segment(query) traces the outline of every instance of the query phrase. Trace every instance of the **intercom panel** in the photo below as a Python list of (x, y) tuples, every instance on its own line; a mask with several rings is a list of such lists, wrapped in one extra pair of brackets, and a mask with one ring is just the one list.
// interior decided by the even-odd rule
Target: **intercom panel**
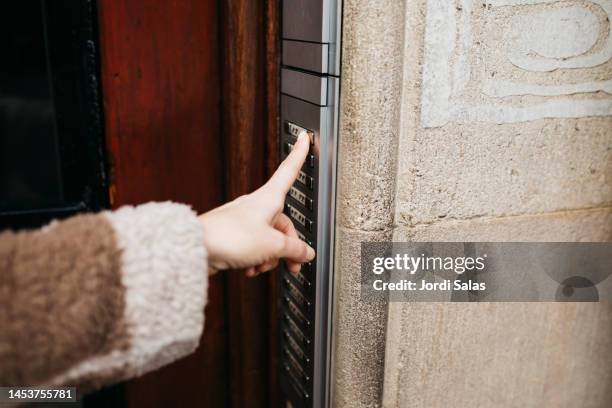
[(285, 267), (281, 267), (280, 332), (280, 376), (285, 406), (297, 408), (328, 406), (331, 339), (331, 311), (333, 271), (332, 264), (333, 248), (336, 152), (339, 87), (339, 66), (338, 49), (340, 2), (333, 0), (284, 0), (281, 83), (281, 133), (280, 137), (281, 155), (283, 159), (291, 152), (299, 134), (304, 131), (310, 136), (311, 144), (308, 156), (294, 184), (288, 192), (285, 202), (285, 212), (292, 221), (300, 238), (316, 249), (316, 258), (310, 263), (302, 266), (300, 273), (292, 274)]

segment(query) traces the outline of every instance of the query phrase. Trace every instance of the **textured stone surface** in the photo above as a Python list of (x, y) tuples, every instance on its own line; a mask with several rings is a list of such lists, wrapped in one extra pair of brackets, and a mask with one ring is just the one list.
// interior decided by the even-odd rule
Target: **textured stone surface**
[(612, 41), (609, 30), (609, 18), (612, 13), (612, 2), (608, 0), (594, 0), (587, 2), (568, 3), (556, 0), (494, 0), (487, 3), (494, 8), (506, 6), (507, 12), (516, 13), (525, 10), (530, 12), (513, 15), (506, 38), (509, 42), (508, 55), (510, 62), (522, 69), (529, 71), (545, 71), (549, 72), (562, 68), (575, 68), (594, 67), (608, 62), (612, 55)]
[[(595, 116), (606, 116), (612, 114), (612, 96), (597, 91), (610, 89), (612, 45), (609, 20), (612, 13), (612, 2), (605, 0), (569, 2), (550, 0), (497, 0), (484, 2), (479, 0), (427, 0), (421, 119), (424, 127), (439, 127), (451, 122), (467, 123), (475, 122), (514, 123), (546, 118), (561, 118)], [(557, 98), (539, 98), (532, 95), (557, 95)]]
[[(385, 406), (435, 407), (546, 406), (554, 407), (563, 406), (601, 407), (612, 401), (612, 390), (609, 386), (612, 376), (609, 367), (612, 362), (612, 310), (608, 304), (585, 305), (573, 304), (411, 304), (391, 304), (388, 323), (385, 390)], [(557, 241), (599, 241), (612, 239), (612, 207), (594, 210), (564, 212), (554, 214), (444, 222), (412, 229), (398, 229), (395, 235), (395, 240)]]
[[(480, 407), (503, 406), (542, 407), (603, 407), (612, 403), (612, 372), (608, 369), (612, 363), (612, 308), (609, 303), (593, 304), (485, 303), (476, 304), (425, 303), (394, 303), (389, 306), (384, 393), (384, 407)], [(394, 241), (612, 241), (612, 208), (570, 211), (551, 214), (441, 222), (412, 228), (400, 228), (395, 231)]]
[(400, 113), (400, 100), (402, 84), (403, 13), (404, 0), (345, 0), (344, 5), (343, 48), (339, 153), (342, 158), (339, 163), (337, 204), (340, 225), (363, 230), (381, 230), (390, 228), (393, 221), (393, 212), (398, 133)]
[(422, 241), (426, 242), (463, 241), (505, 242), (518, 241), (581, 242), (591, 242), (612, 241), (612, 207), (598, 209), (567, 211), (549, 214), (531, 215), (497, 218), (487, 217), (471, 220), (441, 222), (430, 225), (420, 225), (415, 228), (403, 227), (397, 229), (393, 238), (397, 241)]
[[(400, 142), (398, 161), (396, 224), (413, 225), (449, 219), (466, 219), (483, 216), (504, 216), (606, 206), (612, 204), (612, 116), (530, 120), (526, 123), (492, 124), (490, 120), (460, 124), (450, 122), (441, 127), (431, 128), (421, 120), (427, 109), (428, 82), (447, 87), (432, 94), (437, 99), (446, 93), (452, 106), (462, 106), (466, 100), (484, 102), (490, 107), (501, 101), (506, 106), (534, 112), (539, 104), (558, 101), (568, 95), (581, 99), (609, 99), (611, 95), (600, 90), (609, 89), (612, 78), (612, 60), (595, 66), (585, 60), (565, 59), (576, 64), (571, 70), (559, 69), (552, 72), (536, 72), (518, 68), (508, 60), (517, 37), (512, 32), (513, 18), (521, 18), (524, 25), (533, 15), (569, 13), (581, 21), (580, 12), (589, 18), (598, 17), (598, 39), (586, 55), (603, 54), (612, 40), (607, 19), (610, 1), (569, 3), (550, 0), (501, 0), (489, 2), (421, 0), (407, 5)], [(454, 44), (452, 63), (442, 62), (437, 54)], [(586, 37), (592, 38), (592, 28), (580, 23), (576, 29), (584, 31)], [(442, 38), (451, 27), (459, 29), (456, 38)], [(553, 53), (560, 54), (564, 44), (548, 45)], [(446, 114), (444, 104), (432, 102), (433, 107)], [(485, 92), (497, 95), (495, 100), (485, 99)], [(555, 27), (564, 22), (553, 18), (550, 23)], [(589, 116), (590, 112), (583, 112), (580, 116)], [(545, 40), (534, 37), (533, 42)], [(576, 49), (565, 54), (577, 53)]]
[(332, 403), (334, 407), (379, 407), (382, 397), (385, 340), (386, 304), (360, 303), (360, 242), (366, 240), (390, 240), (393, 224), (396, 168), (402, 85), (403, 14), (404, 0), (343, 0), (343, 51), (340, 118), (337, 208), (334, 331), (334, 345), (332, 353)]
[(605, 304), (454, 304), (418, 303), (365, 304), (359, 301), (359, 242), (384, 239), (434, 241), (612, 241), (612, 42), (609, 19), (612, 1), (502, 0), (424, 0), (404, 1), (345, 0), (336, 253), (335, 345), (333, 352), (333, 405), (337, 407), (431, 407), (589, 407), (612, 406), (612, 306)]
[(341, 228), (337, 230), (337, 242), (336, 271), (341, 271), (336, 277), (334, 336), (332, 381), (333, 385), (333, 407), (353, 408), (378, 406), (382, 399), (384, 371), (385, 332), (387, 307), (386, 302), (374, 303), (365, 303), (360, 300), (361, 265), (360, 242), (390, 241), (391, 232), (367, 232), (353, 231)]
[(570, 120), (540, 121), (514, 126), (493, 126), (485, 124), (474, 124), (406, 132), (404, 137), (412, 138), (400, 147), (401, 166), (397, 184), (397, 223), (409, 225), (432, 222), (446, 218), (461, 219), (483, 216), (500, 216), (557, 211), (565, 209), (586, 208), (612, 204), (612, 117)]
[(476, 304), (398, 303), (389, 318), (390, 331), (401, 343), (387, 349), (384, 407), (484, 407), (608, 407), (612, 402), (612, 344), (612, 308), (609, 303), (594, 304), (540, 303), (480, 303)]

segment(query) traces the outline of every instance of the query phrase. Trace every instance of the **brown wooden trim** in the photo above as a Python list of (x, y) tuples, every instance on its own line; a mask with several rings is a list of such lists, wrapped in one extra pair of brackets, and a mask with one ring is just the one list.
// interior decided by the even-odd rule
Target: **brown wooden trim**
[[(217, 0), (191, 0), (151, 4), (144, 0), (100, 2), (99, 8), (106, 135), (111, 158), (111, 189), (114, 207), (154, 200), (170, 199), (191, 204), (197, 211), (202, 212), (238, 196), (252, 191), (262, 185), (278, 164), (279, 1)], [(264, 407), (277, 406), (279, 399), (276, 361), (278, 336), (276, 308), (276, 275), (264, 275), (255, 279), (245, 279), (242, 273), (230, 272), (211, 279), (204, 335), (199, 349), (194, 355), (127, 384), (128, 406), (205, 406)]]
[[(223, 2), (222, 14), (223, 40), (223, 117), (227, 183), (226, 192), (229, 199), (251, 192), (264, 182), (266, 174), (265, 162), (266, 146), (265, 90), (265, 76), (262, 41), (263, 14), (259, 2), (243, 0), (228, 0)], [(227, 296), (231, 298), (227, 304), (229, 335), (230, 407), (267, 407), (267, 386), (266, 311), (267, 295), (265, 278), (247, 279), (241, 272), (229, 272), (227, 276)]]
[[(223, 120), (227, 183), (227, 196), (231, 199), (250, 192), (262, 185), (277, 165), (278, 99), (278, 47), (277, 43), (278, 7), (276, 0), (261, 2), (245, 0), (228, 0), (223, 2), (222, 21), (224, 45), (223, 67)], [(275, 375), (276, 338), (277, 326), (275, 310), (275, 275), (266, 275), (253, 279), (246, 279), (242, 273), (231, 273), (227, 275), (229, 340), (231, 407), (268, 407), (277, 405), (278, 384)]]
[[(105, 114), (106, 139), (111, 158), (111, 189), (114, 207), (154, 200), (172, 200), (189, 204), (199, 213), (224, 203), (223, 181), (224, 177), (220, 127), (220, 66), (219, 62), (218, 5), (217, 0), (191, 0), (152, 3), (146, 0), (98, 1), (101, 54), (101, 73)], [(215, 277), (210, 282), (205, 328), (201, 344), (196, 353), (169, 366), (127, 383), (127, 398), (129, 407), (205, 406), (217, 407), (226, 405), (227, 389), (225, 294), (223, 279)]]
[[(267, 164), (267, 171), (268, 177), (275, 171), (279, 160), (279, 147), (278, 142), (279, 138), (280, 104), (279, 94), (280, 84), (280, 4), (279, 0), (266, 0), (266, 85), (267, 127), (267, 147), (268, 151)], [(273, 271), (268, 276), (268, 336), (268, 351), (269, 355), (268, 362), (268, 380), (269, 407), (281, 407), (280, 384), (278, 374), (278, 359), (280, 347), (278, 306), (280, 293), (278, 271)]]

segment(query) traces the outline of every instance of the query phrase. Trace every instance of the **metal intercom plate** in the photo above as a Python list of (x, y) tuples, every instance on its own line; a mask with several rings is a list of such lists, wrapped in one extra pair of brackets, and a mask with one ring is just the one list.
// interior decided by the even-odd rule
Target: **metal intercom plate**
[(321, 76), (290, 69), (281, 69), (281, 92), (303, 100), (319, 106), (325, 106), (329, 103), (328, 99), (329, 77), (325, 76)]
[(282, 45), (282, 59), (284, 65), (292, 68), (296, 68), (322, 74), (329, 74), (329, 44), (287, 40), (283, 40)]
[[(283, 0), (282, 20), (283, 56), (283, 65), (300, 68), (304, 70), (339, 76), (340, 72), (340, 61), (341, 0)], [(307, 49), (319, 48), (322, 52), (326, 50), (327, 55), (322, 54), (321, 59), (326, 60), (327, 70), (318, 70), (315, 63), (320, 57)], [(296, 46), (307, 52), (295, 53)]]
[(329, 0), (283, 0), (283, 38), (287, 39), (311, 42), (316, 43), (330, 43), (330, 27), (328, 23), (330, 10), (329, 4)]
[(331, 339), (331, 317), (333, 270), (332, 265), (333, 249), (337, 118), (339, 87), (339, 61), (337, 52), (339, 35), (340, 0), (283, 0), (283, 26), (281, 86), (281, 155), (283, 159), (291, 152), (300, 132), (305, 130), (311, 138), (310, 153), (285, 201), (285, 213), (290, 217), (300, 238), (316, 249), (317, 256), (313, 262), (303, 265), (300, 273), (295, 275), (282, 268), (280, 285), (281, 289), (280, 316), (281, 343), (280, 356), (281, 383), (286, 407), (299, 408), (325, 407), (329, 405), (329, 382)]

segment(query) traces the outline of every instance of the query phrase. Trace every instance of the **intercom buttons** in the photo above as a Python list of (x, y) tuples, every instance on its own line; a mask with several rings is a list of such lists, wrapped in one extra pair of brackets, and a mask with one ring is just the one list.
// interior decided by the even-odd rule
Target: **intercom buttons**
[(291, 335), (287, 330), (283, 331), (284, 338), (287, 344), (289, 344), (290, 348), (296, 356), (304, 362), (304, 363), (308, 364), (310, 363), (310, 359), (307, 354)]
[(308, 239), (307, 238), (302, 232), (296, 230), (296, 232), (298, 236), (298, 238), (305, 242), (310, 246), (312, 247), (312, 241)]
[[(309, 154), (303, 168), (306, 168), (306, 166), (312, 169), (313, 168), (315, 167), (315, 155), (310, 153)], [(287, 141), (284, 145), (284, 151), (286, 155), (290, 154), (294, 148), (294, 143), (288, 142)]]
[(292, 143), (287, 142), (284, 146), (285, 152), (287, 155), (291, 153), (294, 147), (294, 144)]
[(297, 178), (297, 181), (309, 188), (311, 190), (313, 190), (314, 186), (314, 180), (313, 178), (302, 171), (300, 171)]
[(307, 228), (308, 232), (313, 232), (313, 222), (311, 220), (307, 219), (305, 221), (305, 227)]
[(304, 128), (291, 122), (287, 121), (285, 123), (285, 131), (289, 134), (297, 138), (298, 137), (300, 133), (305, 132), (307, 133), (309, 137), (310, 143), (312, 146), (314, 143), (314, 132), (310, 130)]
[(295, 187), (291, 187), (288, 194), (290, 196), (301, 204), (308, 209), (312, 211), (313, 207), (313, 200), (307, 196)]
[(282, 276), (286, 279), (285, 275), (287, 276), (293, 281), (301, 288), (303, 288), (306, 292), (310, 289), (312, 285), (310, 279), (306, 275), (310, 270), (309, 263), (302, 263), (300, 270), (296, 273), (290, 272), (285, 265), (284, 272), (286, 274)]
[(300, 211), (290, 204), (286, 204), (286, 209), (290, 217), (294, 220), (299, 224), (306, 228), (308, 232), (312, 232), (313, 228), (313, 222), (309, 219)]
[(303, 226), (306, 226), (306, 219), (305, 215), (298, 210), (290, 204), (286, 204), (287, 209), (289, 213), (289, 216)]
[(284, 298), (286, 304), (288, 308), (299, 323), (306, 326), (310, 327), (311, 323), (310, 322), (305, 316), (304, 314), (299, 308), (292, 300), (292, 299), (285, 295)]
[(284, 350), (286, 361), (288, 361), (290, 364), (295, 370), (295, 372), (299, 374), (305, 381), (309, 381), (310, 380), (310, 376), (306, 372), (299, 360), (292, 353), (286, 346)]
[(303, 275), (301, 271), (294, 274), (295, 279), (303, 286), (307, 288), (310, 288), (311, 284), (307, 278)]
[(308, 346), (311, 342), (309, 338), (305, 335), (301, 328), (299, 328), (298, 324), (286, 313), (284, 313), (283, 316), (285, 322), (287, 326), (293, 334), (296, 337), (304, 344)]
[(313, 154), (309, 154), (308, 161), (310, 167), (313, 168), (315, 167), (315, 156)]
[(300, 383), (301, 383), (294, 375), (291, 370), (290, 366), (285, 363), (284, 366), (285, 371), (289, 374), (289, 378), (290, 378), (294, 389), (302, 399), (308, 399), (310, 398), (309, 394), (305, 391), (303, 387)]
[[(303, 264), (298, 272), (290, 272), (285, 266), (284, 271), (283, 280), (289, 280), (301, 289), (304, 293), (309, 294), (312, 284), (309, 277), (307, 277), (308, 267)], [(308, 300), (307, 305), (309, 308), (310, 304), (310, 300)]]
[(284, 281), (288, 291), (292, 298), (299, 305), (303, 308), (308, 309), (310, 308), (311, 304), (310, 302), (292, 282), (287, 278), (285, 278)]

